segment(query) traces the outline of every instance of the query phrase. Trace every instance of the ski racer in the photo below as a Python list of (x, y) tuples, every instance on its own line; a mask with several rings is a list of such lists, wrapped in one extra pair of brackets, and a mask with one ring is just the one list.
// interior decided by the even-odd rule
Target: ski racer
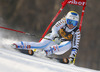
[(73, 64), (78, 50), (80, 39), (80, 33), (79, 29), (77, 25), (79, 21), (79, 14), (77, 12), (73, 11), (69, 11), (65, 17), (64, 17), (55, 24), (52, 28), (52, 32), (46, 35), (41, 41), (42, 42), (26, 42), (20, 41), (22, 42), (14, 43), (13, 46), (14, 48), (18, 48), (29, 49), (29, 48), (33, 49), (31, 48), (36, 49), (43, 49), (45, 52), (47, 56), (54, 54), (59, 55), (63, 54), (68, 51), (68, 50), (72, 48), (71, 53), (69, 56), (68, 62), (69, 64)]

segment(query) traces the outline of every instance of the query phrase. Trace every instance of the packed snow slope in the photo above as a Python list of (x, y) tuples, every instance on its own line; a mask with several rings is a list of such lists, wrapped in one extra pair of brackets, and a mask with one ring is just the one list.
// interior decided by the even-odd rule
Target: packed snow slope
[(98, 71), (89, 69), (78, 67), (77, 67), (73, 65), (62, 64), (55, 61), (49, 59), (45, 59), (33, 56), (31, 56), (24, 54), (20, 53), (16, 51), (3, 48), (0, 48), (0, 72), (100, 72)]

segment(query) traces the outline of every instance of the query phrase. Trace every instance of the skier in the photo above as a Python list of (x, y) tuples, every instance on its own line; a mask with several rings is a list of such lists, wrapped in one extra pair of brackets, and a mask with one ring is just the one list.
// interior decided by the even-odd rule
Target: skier
[(59, 55), (63, 54), (68, 51), (68, 50), (72, 48), (71, 53), (69, 56), (68, 62), (69, 64), (73, 64), (78, 50), (80, 39), (80, 33), (79, 29), (77, 25), (79, 20), (79, 14), (77, 12), (73, 11), (69, 11), (65, 17), (64, 17), (55, 24), (52, 28), (52, 32), (46, 35), (41, 41), (42, 42), (21, 42), (23, 41), (16, 43), (14, 43), (13, 46), (15, 48), (22, 48), (26, 49), (30, 48), (33, 49), (31, 48), (36, 49), (43, 49), (45, 52), (47, 56), (54, 54)]

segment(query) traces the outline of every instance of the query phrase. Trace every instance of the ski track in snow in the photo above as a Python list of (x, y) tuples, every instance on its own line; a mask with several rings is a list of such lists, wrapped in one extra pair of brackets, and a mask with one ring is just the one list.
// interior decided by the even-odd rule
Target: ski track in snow
[(0, 72), (9, 72), (7, 71), (12, 72), (100, 72), (100, 71), (93, 70), (80, 67), (79, 67), (72, 65), (63, 64), (56, 62), (53, 61), (48, 59), (44, 59), (32, 56), (31, 56), (17, 52), (18, 51), (11, 50), (0, 48)]

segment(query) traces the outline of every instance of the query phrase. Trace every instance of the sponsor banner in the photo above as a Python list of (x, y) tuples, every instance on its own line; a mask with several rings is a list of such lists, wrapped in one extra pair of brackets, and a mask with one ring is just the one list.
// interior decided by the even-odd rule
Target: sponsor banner
[(82, 6), (86, 6), (86, 0), (68, 0), (69, 1), (66, 3), (71, 4)]

